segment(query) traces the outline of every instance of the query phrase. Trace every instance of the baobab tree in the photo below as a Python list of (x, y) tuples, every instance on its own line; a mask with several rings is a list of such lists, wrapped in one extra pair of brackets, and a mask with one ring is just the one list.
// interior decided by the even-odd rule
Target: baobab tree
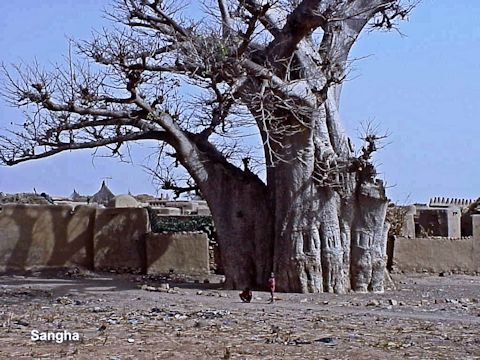
[[(187, 187), (167, 179), (164, 185), (177, 191), (197, 189), (210, 205), (218, 237), (228, 287), (262, 286), (271, 271), (276, 273), (278, 288), (283, 291), (308, 292), (383, 291), (387, 226), (385, 219), (387, 200), (383, 183), (378, 178), (370, 157), (377, 148), (379, 137), (376, 133), (365, 133), (363, 148), (356, 153), (342, 127), (338, 106), (343, 82), (348, 72), (349, 52), (363, 29), (389, 29), (410, 11), (411, 5), (389, 0), (221, 0), (203, 7), (204, 15), (187, 20), (188, 8), (158, 0), (119, 0), (109, 14), (117, 25), (111, 29), (96, 33), (91, 40), (74, 43), (74, 52), (65, 66), (46, 71), (37, 66), (4, 68), (4, 95), (13, 105), (25, 108), (25, 122), (2, 132), (0, 154), (3, 164), (9, 165), (50, 156), (68, 150), (105, 147), (120, 155), (125, 144), (152, 139), (162, 145), (161, 157), (169, 158), (188, 172), (192, 180)], [(231, 157), (240, 148), (222, 145), (221, 140), (246, 133), (242, 129), (253, 126), (258, 131), (262, 150), (265, 182), (251, 169), (248, 156), (243, 156), (243, 165)], [(195, 104), (195, 111), (185, 111), (185, 104)]]

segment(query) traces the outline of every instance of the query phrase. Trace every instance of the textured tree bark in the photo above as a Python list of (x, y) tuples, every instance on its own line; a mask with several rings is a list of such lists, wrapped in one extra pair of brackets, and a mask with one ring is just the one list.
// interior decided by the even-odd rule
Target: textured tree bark
[(289, 182), (276, 171), (275, 192), (275, 233), (274, 270), (277, 275), (278, 290), (297, 292), (326, 292), (345, 293), (351, 289), (362, 292), (369, 291), (383, 291), (383, 278), (386, 261), (386, 235), (388, 231), (384, 222), (387, 204), (381, 183), (362, 183), (357, 190), (347, 197), (334, 190), (327, 188), (318, 188), (306, 170), (293, 181)]
[(243, 171), (229, 164), (214, 162), (206, 162), (205, 165), (209, 176), (207, 181), (199, 183), (201, 190), (211, 209), (219, 245), (222, 263), (226, 277), (225, 284), (226, 288), (241, 289), (246, 287), (255, 288), (262, 287), (272, 270), (273, 250), (273, 219), (267, 196), (266, 186), (256, 175), (249, 171)]
[[(344, 293), (350, 290), (361, 291), (383, 291), (383, 278), (386, 256), (386, 236), (385, 219), (387, 203), (382, 182), (362, 176), (362, 169), (338, 170), (336, 183), (328, 185), (319, 180), (318, 165), (324, 169), (340, 164), (351, 164), (356, 159), (340, 143), (338, 136), (338, 123), (334, 126), (323, 126), (333, 119), (327, 119), (328, 112), (318, 112), (313, 119), (317, 125), (291, 136), (285, 137), (281, 147), (275, 149), (285, 161), (281, 161), (268, 172), (267, 183), (274, 211), (274, 259), (273, 268), (276, 273), (278, 290), (296, 292), (327, 292)], [(330, 156), (333, 150), (336, 149), (334, 156)]]
[(352, 276), (352, 285), (354, 290), (360, 292), (365, 292), (369, 291), (382, 292), (384, 289), (384, 273), (386, 266), (386, 245), (388, 230), (388, 225), (385, 221), (386, 212), (388, 203), (385, 196), (383, 186), (380, 181), (374, 184), (370, 183), (360, 184), (356, 194), (356, 212), (352, 230), (352, 242), (351, 246), (352, 252), (351, 272)]

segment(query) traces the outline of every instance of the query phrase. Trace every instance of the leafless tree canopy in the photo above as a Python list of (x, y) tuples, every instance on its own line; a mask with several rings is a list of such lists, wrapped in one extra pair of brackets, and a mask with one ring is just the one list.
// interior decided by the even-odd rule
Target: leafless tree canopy
[[(204, 14), (189, 20), (184, 19), (189, 5), (163, 1), (125, 0), (116, 3), (109, 15), (116, 24), (114, 28), (97, 32), (91, 40), (73, 43), (65, 66), (59, 66), (52, 71), (44, 71), (39, 65), (3, 67), (4, 83), (3, 94), (11, 104), (25, 109), (23, 123), (13, 127), (1, 136), (0, 158), (4, 164), (11, 165), (27, 160), (45, 157), (66, 150), (109, 146), (116, 155), (127, 141), (149, 139), (162, 141), (179, 151), (182, 143), (200, 144), (219, 157), (231, 157), (235, 151), (233, 139), (253, 130), (241, 130), (256, 124), (263, 137), (267, 165), (282, 159), (276, 148), (281, 145), (281, 139), (311, 125), (311, 116), (326, 99), (330, 88), (340, 93), (340, 84), (345, 77), (348, 52), (360, 32), (369, 21), (374, 28), (392, 28), (396, 19), (405, 17), (411, 7), (402, 7), (397, 1), (377, 0), (267, 0), (220, 1), (202, 6)], [(285, 121), (285, 112), (291, 114), (296, 121)], [(184, 156), (166, 150), (165, 155)]]

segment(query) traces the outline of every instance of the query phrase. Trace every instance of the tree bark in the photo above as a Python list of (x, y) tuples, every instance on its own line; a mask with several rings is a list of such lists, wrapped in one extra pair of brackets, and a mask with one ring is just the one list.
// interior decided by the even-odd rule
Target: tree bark
[(369, 291), (382, 292), (384, 288), (384, 273), (386, 266), (386, 246), (389, 226), (385, 221), (387, 207), (388, 203), (385, 196), (382, 182), (377, 181), (375, 184), (369, 183), (360, 184), (356, 194), (356, 215), (354, 221), (352, 232), (352, 262), (351, 267), (353, 290), (360, 292), (365, 292)]
[(272, 269), (273, 241), (272, 213), (270, 208), (265, 185), (257, 176), (248, 171), (243, 171), (232, 166), (225, 166), (217, 163), (210, 166), (209, 173), (216, 173), (209, 182), (200, 187), (211, 209), (219, 244), (222, 264), (225, 272), (225, 287), (235, 289), (242, 289), (246, 287), (255, 288), (262, 288)]
[[(338, 129), (333, 126), (326, 126), (329, 120), (325, 111), (312, 115), (316, 125), (292, 136), (284, 137), (282, 145), (275, 150), (284, 161), (280, 161), (268, 172), (267, 181), (269, 192), (273, 206), (275, 219), (274, 262), (273, 266), (277, 279), (277, 286), (280, 291), (297, 292), (327, 292), (344, 293), (350, 290), (361, 291), (383, 291), (383, 273), (385, 268), (386, 250), (386, 239), (385, 218), (387, 203), (382, 182), (363, 176), (359, 169), (350, 170), (344, 169), (333, 172), (337, 182), (329, 186), (319, 180), (318, 165), (325, 169), (341, 164), (351, 164), (355, 158), (343, 146), (339, 145)], [(336, 150), (334, 156), (330, 156), (332, 149)]]
[[(384, 222), (387, 204), (381, 183), (364, 183), (359, 185), (355, 192), (346, 197), (340, 192), (327, 188), (319, 188), (312, 179), (312, 175), (307, 168), (289, 171), (275, 171), (274, 193), (275, 201), (275, 237), (274, 266), (279, 290), (293, 292), (326, 292), (345, 293), (351, 289), (362, 292), (369, 291), (383, 291), (383, 276), (386, 258), (386, 235), (388, 231)], [(281, 174), (297, 174), (296, 178), (291, 180)]]
[(255, 174), (248, 169), (243, 170), (227, 162), (222, 155), (217, 152), (215, 148), (201, 140), (190, 139), (190, 152), (181, 157), (182, 164), (187, 168), (194, 178), (211, 210), (217, 236), (222, 265), (226, 277), (225, 282), (225, 287), (235, 289), (242, 289), (246, 287), (255, 288), (262, 287), (272, 269), (273, 251), (273, 215), (267, 193), (267, 187)]

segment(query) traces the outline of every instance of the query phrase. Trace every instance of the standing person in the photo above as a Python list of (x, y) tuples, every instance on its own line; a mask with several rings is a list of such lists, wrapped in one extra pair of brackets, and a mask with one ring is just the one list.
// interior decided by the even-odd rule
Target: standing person
[(273, 271), (270, 275), (270, 278), (268, 279), (267, 286), (270, 292), (271, 297), (270, 298), (270, 303), (273, 303), (274, 301), (274, 295), (276, 283), (275, 280), (274, 272)]

